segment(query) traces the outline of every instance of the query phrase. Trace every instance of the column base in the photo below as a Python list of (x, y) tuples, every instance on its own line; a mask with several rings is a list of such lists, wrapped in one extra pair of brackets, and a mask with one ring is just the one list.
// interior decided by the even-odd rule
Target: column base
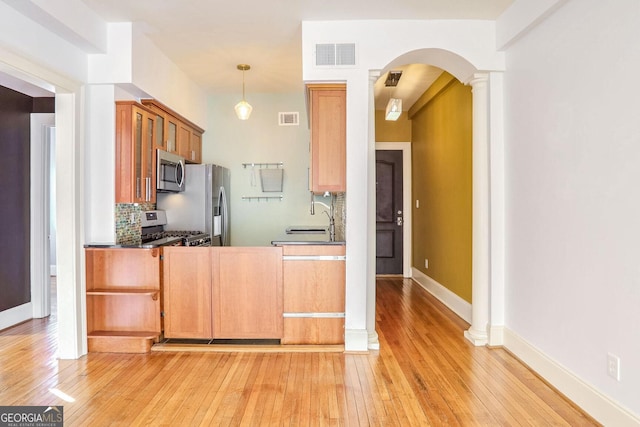
[(475, 331), (471, 329), (464, 331), (464, 337), (469, 341), (475, 346), (483, 346), (487, 345), (488, 341), (488, 337), (486, 333)]

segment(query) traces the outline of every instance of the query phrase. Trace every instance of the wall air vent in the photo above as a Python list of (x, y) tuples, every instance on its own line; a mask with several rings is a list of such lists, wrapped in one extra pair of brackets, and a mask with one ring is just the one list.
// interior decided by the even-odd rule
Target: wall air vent
[(351, 66), (356, 64), (355, 51), (355, 43), (340, 43), (338, 44), (316, 44), (316, 66)]
[(297, 112), (279, 112), (278, 117), (279, 115), (279, 126), (298, 126), (299, 124), (299, 113)]

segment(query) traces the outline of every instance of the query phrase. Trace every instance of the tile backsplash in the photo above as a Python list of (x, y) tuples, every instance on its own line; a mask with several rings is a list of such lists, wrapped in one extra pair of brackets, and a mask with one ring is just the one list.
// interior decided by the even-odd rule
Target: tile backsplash
[(155, 204), (151, 203), (136, 204), (116, 204), (115, 211), (116, 244), (133, 245), (137, 245), (141, 243), (141, 224), (140, 220), (141, 212), (155, 209)]
[(336, 193), (336, 197), (334, 207), (334, 214), (336, 237), (336, 241), (345, 241), (346, 233), (346, 193)]
[[(129, 245), (137, 245), (141, 244), (141, 224), (140, 217), (142, 212), (156, 209), (155, 203), (128, 204), (124, 203), (115, 205), (115, 214), (116, 244)], [(341, 241), (345, 241), (346, 231), (346, 193), (336, 193), (335, 203), (334, 207), (335, 211), (335, 218), (336, 240)]]

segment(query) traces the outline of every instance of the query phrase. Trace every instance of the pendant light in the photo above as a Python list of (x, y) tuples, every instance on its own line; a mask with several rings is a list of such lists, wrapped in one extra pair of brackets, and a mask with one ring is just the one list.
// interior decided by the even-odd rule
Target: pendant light
[(252, 107), (245, 99), (245, 89), (244, 72), (250, 69), (250, 65), (246, 64), (237, 64), (237, 69), (242, 71), (243, 80), (242, 87), (242, 100), (235, 105), (235, 110), (237, 117), (241, 120), (247, 120), (252, 112)]

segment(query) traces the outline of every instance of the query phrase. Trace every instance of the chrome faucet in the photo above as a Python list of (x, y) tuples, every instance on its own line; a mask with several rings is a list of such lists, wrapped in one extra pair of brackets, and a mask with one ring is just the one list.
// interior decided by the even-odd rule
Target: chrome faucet
[(311, 192), (310, 214), (315, 216), (315, 204), (321, 205), (328, 210), (322, 211), (329, 217), (329, 231), (330, 241), (335, 241), (335, 230), (334, 207), (334, 194), (327, 192), (324, 193), (324, 197), (330, 197), (330, 206), (324, 203), (316, 200), (313, 192)]

